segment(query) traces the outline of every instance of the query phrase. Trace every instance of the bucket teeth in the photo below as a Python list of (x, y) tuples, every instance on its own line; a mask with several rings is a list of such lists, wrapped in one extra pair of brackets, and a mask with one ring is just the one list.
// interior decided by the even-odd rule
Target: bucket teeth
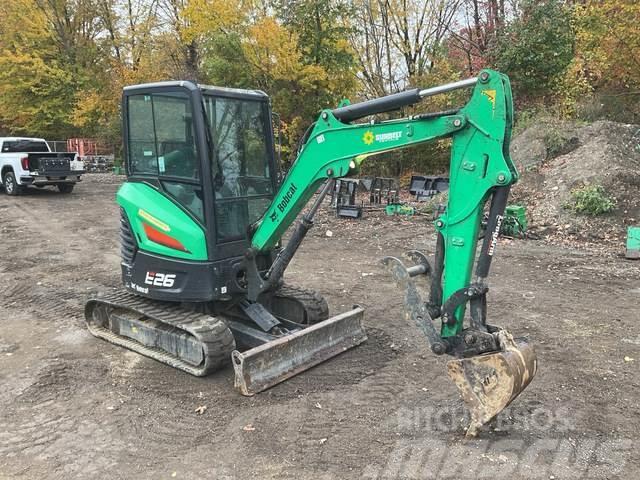
[(507, 332), (503, 330), (496, 333), (502, 351), (479, 355), (474, 357), (452, 360), (448, 362), (448, 373), (458, 388), (466, 405), (470, 412), (471, 422), (467, 430), (467, 438), (476, 436), (480, 427), (492, 419), (515, 399), (528, 385), (536, 374), (537, 366), (537, 360), (535, 352), (531, 345), (522, 339), (515, 339)]
[(234, 351), (231, 356), (235, 372), (235, 388), (244, 395), (250, 396), (267, 389), (297, 374), (364, 342), (367, 336), (361, 324), (364, 310), (359, 306), (351, 310), (261, 345), (244, 352)]

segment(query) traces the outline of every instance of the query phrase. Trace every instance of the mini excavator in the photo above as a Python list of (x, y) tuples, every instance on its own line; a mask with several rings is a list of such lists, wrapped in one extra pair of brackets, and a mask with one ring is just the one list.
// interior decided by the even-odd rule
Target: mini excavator
[[(487, 322), (487, 279), (511, 185), (519, 178), (508, 152), (514, 114), (509, 79), (499, 72), (484, 70), (476, 77), (437, 87), (410, 90), (371, 100), (322, 111), (299, 142), (296, 160), (279, 184), (269, 98), (263, 92), (199, 85), (186, 81), (159, 82), (124, 87), (122, 103), (123, 130), (127, 180), (119, 189), (122, 291), (93, 297), (85, 305), (86, 322), (91, 334), (199, 377), (212, 372), (231, 359), (235, 372), (235, 386), (243, 395), (253, 395), (366, 341), (361, 306), (329, 318), (327, 302), (319, 293), (283, 282), (284, 272), (313, 223), (314, 216), (336, 179), (356, 175), (362, 162), (370, 156), (444, 138), (452, 138), (448, 208), (435, 222), (437, 237), (433, 266), (421, 251), (409, 251), (404, 259), (385, 257), (383, 261), (404, 296), (404, 315), (423, 332), (433, 354), (452, 356), (447, 368), (472, 416), (467, 435), (473, 435), (520, 394), (536, 374), (536, 356), (532, 345)], [(382, 121), (362, 120), (419, 103), (423, 98), (463, 88), (472, 89), (468, 103), (459, 109)], [(479, 231), (485, 207), (489, 209), (487, 232), (479, 249)], [(427, 300), (421, 297), (415, 284), (421, 278), (431, 286)], [(282, 235), (296, 222), (285, 244)], [(296, 220), (312, 199), (310, 209)]]

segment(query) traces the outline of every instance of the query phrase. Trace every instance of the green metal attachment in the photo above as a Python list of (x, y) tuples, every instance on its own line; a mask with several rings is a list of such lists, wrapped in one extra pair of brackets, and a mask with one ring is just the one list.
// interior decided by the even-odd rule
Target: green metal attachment
[[(189, 260), (207, 260), (207, 249), (204, 229), (174, 202), (162, 193), (148, 184), (132, 182), (125, 182), (117, 192), (117, 203), (125, 210), (135, 236), (141, 249), (152, 253)], [(149, 227), (165, 236), (178, 241), (185, 247), (184, 251), (169, 247), (151, 240), (148, 235)]]
[(633, 259), (640, 259), (640, 227), (634, 226), (628, 227), (626, 247), (626, 258)]
[(385, 213), (390, 216), (397, 215), (404, 215), (411, 216), (415, 214), (415, 210), (414, 207), (402, 204), (390, 204), (385, 207)]
[(521, 236), (525, 234), (527, 230), (528, 224), (527, 225), (526, 211), (525, 207), (520, 205), (511, 205), (506, 207), (504, 218), (501, 228), (501, 233), (506, 236), (515, 237)]
[[(513, 104), (510, 84), (507, 76), (491, 70), (483, 70), (468, 103), (455, 114), (409, 118), (372, 123), (351, 124), (339, 122), (330, 109), (323, 111), (271, 205), (267, 210), (252, 239), (252, 246), (255, 251), (263, 251), (274, 247), (323, 181), (330, 177), (340, 178), (357, 174), (361, 163), (369, 156), (400, 149), (446, 137), (452, 137), (450, 167), (450, 186), (447, 210), (436, 222), (436, 227), (443, 235), (445, 242), (445, 266), (443, 290), (443, 301), (447, 300), (453, 293), (469, 285), (475, 261), (478, 237), (484, 206), (496, 187), (510, 185), (517, 181), (518, 173), (509, 155), (509, 148), (513, 119)], [(463, 327), (464, 308), (458, 308), (455, 323), (443, 325), (441, 335), (446, 338), (460, 333)]]

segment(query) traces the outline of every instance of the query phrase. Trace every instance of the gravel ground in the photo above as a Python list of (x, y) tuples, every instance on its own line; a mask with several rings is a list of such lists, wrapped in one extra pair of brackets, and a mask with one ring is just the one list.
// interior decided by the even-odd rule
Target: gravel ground
[(384, 254), (398, 255), (412, 247), (433, 252), (434, 232), (426, 217), (388, 218), (369, 212), (362, 221), (338, 220), (325, 212), (289, 269), (287, 282), (317, 289), (328, 299), (334, 314), (358, 303), (366, 308), (367, 343), (253, 398), (243, 398), (232, 390), (233, 371), (229, 367), (205, 379), (195, 378), (89, 336), (83, 325), (83, 303), (89, 294), (119, 286), (118, 210), (113, 197), (122, 177), (89, 174), (70, 196), (47, 189), (34, 190), (21, 197), (0, 196), (0, 228), (4, 253), (0, 259), (0, 385), (0, 478), (35, 479), (172, 479), (272, 479), (407, 479), (444, 478), (639, 479), (640, 455), (638, 451), (640, 334), (637, 327), (640, 297), (640, 264), (611, 255), (529, 241), (505, 241), (493, 266), (488, 321), (530, 338), (538, 351), (539, 373), (530, 386), (477, 441), (463, 440), (464, 414), (456, 389), (445, 375), (445, 360), (429, 354), (418, 331), (403, 318), (399, 293), (378, 261)]

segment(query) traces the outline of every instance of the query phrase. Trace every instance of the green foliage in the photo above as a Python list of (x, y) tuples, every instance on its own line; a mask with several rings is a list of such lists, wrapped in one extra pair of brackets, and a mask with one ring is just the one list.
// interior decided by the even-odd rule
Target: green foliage
[[(505, 14), (491, 2), (445, 2), (435, 1), (271, 0), (260, 2), (237, 0), (0, 0), (0, 5), (0, 34), (0, 133), (61, 138), (89, 135), (112, 144), (120, 140), (119, 102), (123, 85), (182, 78), (224, 86), (262, 89), (270, 95), (274, 110), (282, 116), (283, 158), (289, 160), (301, 135), (322, 108), (332, 108), (345, 97), (354, 101), (412, 86), (428, 87), (465, 78), (484, 65), (491, 65), (511, 76), (516, 95), (516, 132), (537, 121), (540, 115), (556, 118), (611, 119), (635, 124), (640, 118), (640, 71), (637, 67), (640, 56), (640, 2), (633, 0), (587, 0), (580, 2), (522, 0)], [(410, 170), (437, 174), (447, 169), (449, 153), (446, 142), (373, 158), (365, 165), (368, 172), (394, 176)], [(464, 104), (466, 92), (459, 91), (427, 99), (414, 109), (405, 109), (404, 115), (448, 109)], [(456, 52), (469, 56), (461, 62), (451, 45), (467, 38), (475, 45)], [(561, 147), (560, 139), (549, 137), (550, 155)], [(478, 9), (475, 23), (469, 4)]]
[(595, 87), (606, 87), (621, 90), (640, 87), (640, 69), (637, 62), (640, 57), (640, 31), (638, 27), (640, 20), (640, 3), (636, 0), (588, 0), (581, 2), (576, 2), (575, 11), (577, 57), (585, 66), (584, 71), (590, 84)]
[(587, 65), (578, 58), (574, 58), (564, 73), (557, 78), (556, 83), (551, 89), (556, 99), (558, 115), (564, 118), (576, 116), (582, 102), (591, 97), (593, 90), (586, 73)]
[(73, 76), (71, 67), (56, 44), (54, 34), (48, 27), (46, 14), (31, 0), (17, 0), (13, 2), (4, 2), (0, 7), (1, 18), (12, 18), (11, 22), (3, 21), (0, 27), (0, 95), (0, 123), (5, 125), (11, 134), (33, 134), (50, 135), (59, 132), (70, 133), (72, 125), (73, 98), (78, 79)]
[(243, 23), (234, 25), (233, 29), (211, 30), (203, 34), (202, 73), (207, 82), (219, 85), (240, 88), (258, 88), (268, 93), (271, 98), (274, 111), (280, 115), (283, 138), (283, 160), (291, 160), (297, 143), (304, 131), (315, 119), (320, 109), (336, 107), (342, 98), (351, 96), (356, 88), (353, 53), (349, 49), (345, 39), (348, 29), (342, 18), (348, 13), (348, 3), (316, 1), (305, 2), (275, 1), (275, 16), (261, 14)]
[(207, 54), (204, 56), (202, 69), (205, 77), (211, 84), (236, 88), (251, 88), (252, 80), (251, 66), (244, 54), (242, 48), (242, 39), (239, 33), (235, 32), (226, 33), (218, 32), (210, 36), (206, 43), (206, 48)]
[(515, 136), (532, 126), (540, 124), (541, 119), (544, 115), (535, 107), (530, 108), (524, 108), (520, 110), (515, 112), (515, 118), (513, 134)]
[(607, 193), (605, 189), (600, 185), (587, 184), (571, 190), (571, 195), (572, 203), (567, 206), (577, 213), (595, 216), (604, 214), (612, 211), (616, 205), (615, 199)]
[(524, 0), (521, 15), (507, 27), (505, 33), (498, 40), (493, 52), (497, 69), (508, 73), (517, 93), (528, 95), (538, 95), (549, 92), (554, 86), (557, 78), (565, 72), (573, 57), (574, 34), (572, 30), (570, 12), (561, 0)]
[(548, 124), (544, 134), (543, 139), (546, 149), (546, 156), (548, 160), (568, 153), (576, 149), (579, 145), (579, 139), (566, 130), (558, 127), (558, 123), (556, 121), (555, 125)]
[(547, 153), (547, 158), (554, 158), (562, 152), (566, 139), (558, 129), (550, 129), (545, 132), (543, 140), (546, 147)]
[(352, 29), (349, 25), (347, 20), (353, 16), (355, 8), (352, 2), (341, 0), (309, 0), (303, 1), (275, 0), (276, 15), (286, 27), (297, 34), (302, 50), (304, 62), (308, 64), (321, 64), (330, 71), (341, 74), (350, 70), (355, 65), (355, 59), (347, 44), (346, 40)]

